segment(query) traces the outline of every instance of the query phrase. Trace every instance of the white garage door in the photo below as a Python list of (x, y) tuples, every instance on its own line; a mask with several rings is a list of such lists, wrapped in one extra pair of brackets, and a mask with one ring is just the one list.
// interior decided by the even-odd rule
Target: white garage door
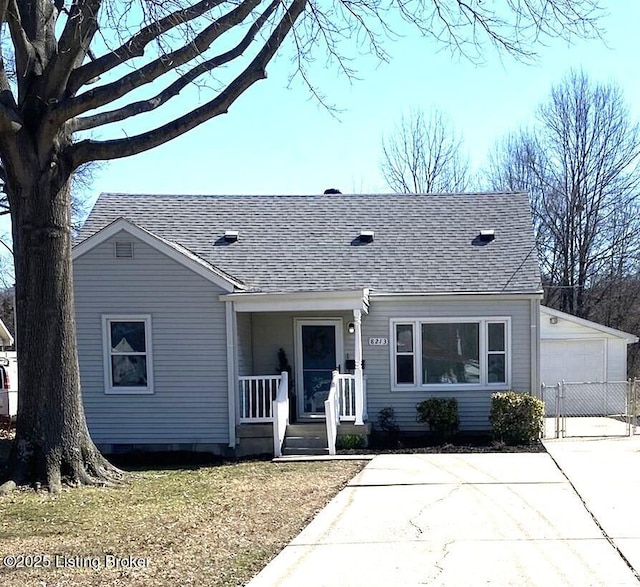
[(588, 382), (605, 381), (605, 339), (593, 339), (589, 340), (541, 340), (541, 381), (548, 385), (553, 385), (562, 380), (569, 382)]
[[(541, 340), (541, 381), (552, 386), (563, 379), (566, 383), (605, 382), (605, 339), (592, 339), (590, 340), (571, 340), (567, 341)], [(604, 385), (572, 385), (565, 388), (564, 411), (565, 415), (582, 416), (604, 415), (608, 413), (618, 413), (620, 409), (618, 395), (611, 397)], [(546, 390), (544, 397), (547, 417), (554, 414), (555, 394), (552, 390)]]

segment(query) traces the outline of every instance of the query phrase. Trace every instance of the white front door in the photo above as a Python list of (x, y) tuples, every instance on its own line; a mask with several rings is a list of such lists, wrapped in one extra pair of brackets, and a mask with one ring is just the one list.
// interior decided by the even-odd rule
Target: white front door
[(296, 383), (298, 416), (302, 418), (324, 417), (324, 402), (328, 396), (333, 370), (339, 369), (342, 359), (342, 319), (297, 319), (296, 324)]

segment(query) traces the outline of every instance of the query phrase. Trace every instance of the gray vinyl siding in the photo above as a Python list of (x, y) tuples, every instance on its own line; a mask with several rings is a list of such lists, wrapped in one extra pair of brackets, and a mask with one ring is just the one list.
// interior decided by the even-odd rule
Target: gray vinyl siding
[[(531, 385), (531, 348), (530, 303), (528, 299), (509, 301), (474, 301), (454, 299), (450, 301), (384, 301), (372, 300), (369, 314), (363, 317), (363, 356), (366, 362), (365, 374), (367, 382), (367, 403), (368, 419), (375, 424), (380, 410), (389, 406), (393, 407), (398, 425), (405, 431), (424, 430), (424, 426), (415, 421), (417, 403), (429, 397), (453, 397), (457, 398), (462, 430), (484, 430), (489, 428), (488, 418), (491, 391), (486, 389), (455, 391), (425, 391), (421, 390), (391, 391), (391, 348), (392, 342), (391, 319), (414, 318), (492, 317), (491, 316), (511, 317), (511, 388), (529, 392)], [(367, 345), (369, 337), (384, 337), (389, 339), (389, 346), (371, 346)]]
[(253, 375), (252, 339), (251, 315), (247, 313), (237, 313), (237, 332), (238, 354), (238, 375), (242, 376)]
[(252, 335), (253, 375), (272, 375), (277, 373), (278, 359), (277, 354), (280, 348), (284, 348), (290, 367), (295, 368), (293, 316), (286, 313), (251, 314)]
[(337, 312), (289, 312), (257, 313), (251, 314), (252, 334), (253, 375), (268, 375), (275, 374), (278, 366), (278, 359), (277, 355), (280, 348), (284, 349), (295, 376), (295, 319), (332, 318), (343, 319), (343, 340), (344, 356), (338, 360), (343, 367), (347, 355), (353, 359), (354, 335), (349, 335), (346, 330), (347, 324), (353, 320), (353, 312)]
[[(79, 359), (84, 402), (89, 428), (95, 442), (102, 444), (209, 444), (228, 443), (227, 375), (225, 305), (219, 301), (220, 288), (144, 243), (122, 233), (90, 250), (74, 262), (74, 278)], [(102, 318), (104, 314), (151, 314), (154, 393), (147, 395), (117, 395), (104, 393)], [(114, 259), (114, 240), (130, 240), (134, 242), (134, 259)]]

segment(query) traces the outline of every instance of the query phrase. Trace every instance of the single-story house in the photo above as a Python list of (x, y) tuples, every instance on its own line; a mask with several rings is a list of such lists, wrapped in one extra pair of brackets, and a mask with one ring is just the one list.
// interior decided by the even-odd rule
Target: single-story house
[(125, 450), (135, 447), (182, 448), (239, 454), (282, 445), (287, 416), (301, 424), (339, 420), (337, 429), (355, 434), (375, 426), (381, 409), (393, 407), (399, 428), (408, 432), (425, 430), (416, 420), (416, 404), (428, 397), (456, 397), (463, 431), (487, 431), (491, 393), (501, 390), (539, 391), (539, 325), (542, 290), (527, 194), (521, 193), (479, 193), (446, 195), (185, 196), (102, 194), (82, 229), (73, 251), (78, 350), (86, 415), (93, 438), (104, 451)]
[[(626, 400), (623, 387), (619, 384), (627, 379), (627, 346), (639, 342), (636, 335), (618, 330), (541, 305), (540, 330), (541, 382), (550, 387), (554, 386), (562, 381), (572, 384), (585, 383), (581, 386), (573, 385), (573, 396), (567, 399), (565, 409), (574, 414), (603, 415), (624, 412)], [(544, 396), (548, 416), (554, 412), (553, 393), (549, 390)]]

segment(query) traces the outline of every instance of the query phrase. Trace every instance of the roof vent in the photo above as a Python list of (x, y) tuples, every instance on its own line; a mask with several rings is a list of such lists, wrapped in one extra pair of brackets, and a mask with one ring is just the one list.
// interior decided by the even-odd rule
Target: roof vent
[(114, 254), (115, 258), (133, 258), (134, 254), (133, 247), (133, 242), (129, 241), (116, 241), (114, 248)]
[(495, 238), (495, 230), (491, 229), (486, 229), (488, 230), (481, 230), (479, 236), (479, 241), (487, 243), (493, 241)]
[(335, 188), (328, 188), (324, 190), (324, 194), (327, 195), (335, 195), (342, 194), (342, 193), (339, 189)]
[(224, 240), (229, 243), (235, 242), (238, 240), (239, 236), (239, 231), (235, 230), (226, 230), (224, 234)]
[(359, 236), (359, 240), (364, 243), (369, 243), (373, 242), (375, 234), (376, 233), (372, 230), (368, 230), (362, 229), (364, 230), (360, 230)]

